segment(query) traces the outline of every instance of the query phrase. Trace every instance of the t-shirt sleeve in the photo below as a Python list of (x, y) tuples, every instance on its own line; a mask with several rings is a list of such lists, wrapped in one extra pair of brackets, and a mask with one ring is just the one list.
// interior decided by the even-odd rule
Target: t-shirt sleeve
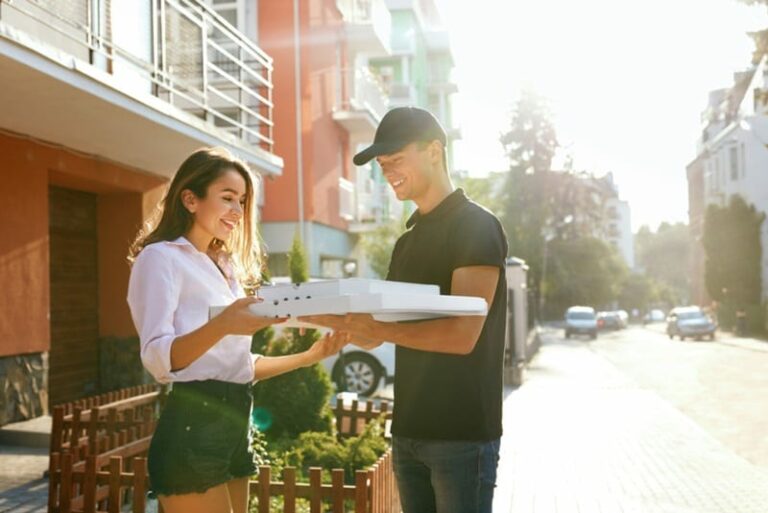
[(453, 269), (474, 266), (486, 266), (503, 267), (507, 254), (507, 240), (499, 220), (492, 214), (484, 210), (478, 210), (467, 215), (457, 223), (452, 237)]

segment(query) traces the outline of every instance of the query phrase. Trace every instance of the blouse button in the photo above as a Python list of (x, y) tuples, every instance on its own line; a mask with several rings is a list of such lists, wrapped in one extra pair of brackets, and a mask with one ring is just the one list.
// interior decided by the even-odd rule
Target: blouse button
[(207, 406), (208, 405), (207, 401), (204, 401), (203, 404), (203, 406)]
[(190, 431), (191, 429), (191, 427), (190, 426), (186, 426), (186, 431)]

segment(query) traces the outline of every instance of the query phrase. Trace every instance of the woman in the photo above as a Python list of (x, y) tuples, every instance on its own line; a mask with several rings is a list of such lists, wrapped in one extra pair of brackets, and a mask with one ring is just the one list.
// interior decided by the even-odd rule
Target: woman
[[(221, 148), (206, 148), (196, 151), (180, 165), (161, 204), (157, 226), (139, 233), (129, 255), (132, 265), (127, 301), (140, 338), (142, 363), (159, 383), (174, 383), (150, 446), (148, 460), (150, 486), (167, 513), (222, 512), (246, 513), (248, 498), (248, 479), (255, 471), (251, 442), (252, 383), (315, 363), (339, 351), (349, 340), (345, 333), (328, 334), (303, 353), (280, 357), (269, 357), (250, 354), (251, 334), (283, 320), (255, 316), (247, 308), (261, 299), (244, 295), (244, 290), (257, 286), (262, 266), (254, 216), (254, 184), (246, 165)], [(208, 320), (209, 306), (230, 304), (218, 317)]]

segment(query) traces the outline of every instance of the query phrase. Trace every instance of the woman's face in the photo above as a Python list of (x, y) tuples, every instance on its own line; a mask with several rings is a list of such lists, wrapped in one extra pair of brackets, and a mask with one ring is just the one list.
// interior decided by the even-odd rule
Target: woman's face
[(225, 241), (242, 220), (246, 198), (246, 181), (236, 170), (232, 169), (225, 172), (210, 184), (205, 198), (199, 198), (189, 191), (184, 191), (184, 204), (193, 215), (194, 223), (192, 230), (205, 235)]

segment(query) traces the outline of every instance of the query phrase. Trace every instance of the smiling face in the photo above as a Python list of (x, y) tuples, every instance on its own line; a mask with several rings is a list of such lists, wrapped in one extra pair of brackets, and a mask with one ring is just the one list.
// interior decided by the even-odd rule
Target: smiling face
[(243, 218), (247, 196), (246, 183), (243, 177), (234, 168), (224, 172), (217, 178), (210, 183), (203, 198), (198, 197), (190, 190), (183, 191), (182, 196), (185, 207), (191, 212), (195, 221), (190, 229), (190, 234), (196, 237), (203, 236), (226, 241)]
[(409, 144), (397, 152), (377, 157), (377, 161), (381, 167), (384, 176), (394, 191), (399, 200), (411, 200), (416, 201), (425, 196), (433, 181), (435, 172), (443, 172), (436, 164), (440, 162), (442, 148), (436, 141), (431, 143), (413, 143)]

